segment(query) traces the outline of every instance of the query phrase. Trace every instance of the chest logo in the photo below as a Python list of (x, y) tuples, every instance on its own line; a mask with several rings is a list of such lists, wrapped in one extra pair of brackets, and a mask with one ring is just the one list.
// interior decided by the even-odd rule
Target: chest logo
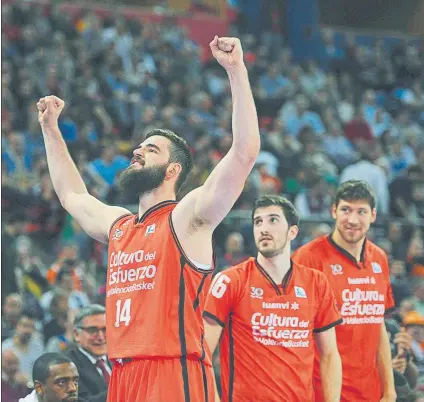
[(382, 269), (380, 265), (376, 262), (373, 262), (371, 263), (373, 272), (377, 274), (378, 273), (382, 273)]
[(343, 267), (339, 264), (333, 264), (335, 265), (330, 265), (332, 272), (333, 275), (342, 275), (343, 273)]
[(296, 297), (301, 298), (307, 298), (306, 292), (305, 291), (302, 287), (294, 286), (295, 294)]
[(151, 234), (155, 233), (155, 227), (156, 225), (154, 224), (152, 225), (147, 226), (145, 236), (149, 236), (147, 235)]
[(113, 234), (112, 240), (117, 240), (122, 237), (123, 233), (124, 233), (123, 231), (119, 229), (115, 229), (114, 236)]
[(251, 287), (251, 292), (250, 297), (253, 298), (262, 299), (263, 297), (263, 293), (264, 293), (262, 288)]

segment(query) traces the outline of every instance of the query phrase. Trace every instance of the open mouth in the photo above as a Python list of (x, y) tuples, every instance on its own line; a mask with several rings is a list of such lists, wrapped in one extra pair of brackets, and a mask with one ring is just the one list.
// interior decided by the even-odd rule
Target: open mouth
[(143, 160), (137, 158), (133, 158), (131, 161), (131, 166), (144, 166), (144, 161), (141, 161)]

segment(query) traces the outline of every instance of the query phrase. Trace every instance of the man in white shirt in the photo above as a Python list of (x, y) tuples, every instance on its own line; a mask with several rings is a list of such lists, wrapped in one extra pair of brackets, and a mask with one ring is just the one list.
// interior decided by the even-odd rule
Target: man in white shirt
[(79, 311), (75, 318), (73, 327), (74, 338), (76, 342), (76, 347), (68, 350), (66, 354), (75, 364), (80, 375), (79, 390), (80, 397), (95, 402), (105, 402), (107, 397), (107, 392), (111, 371), (111, 367), (107, 357), (106, 338), (106, 323), (105, 308), (100, 305), (93, 304)]
[(368, 152), (363, 151), (361, 160), (353, 164), (346, 167), (342, 172), (340, 178), (340, 184), (350, 180), (363, 180), (369, 184), (374, 191), (376, 195), (377, 206), (380, 214), (389, 214), (389, 192), (387, 176), (382, 168), (373, 163), (372, 159)]

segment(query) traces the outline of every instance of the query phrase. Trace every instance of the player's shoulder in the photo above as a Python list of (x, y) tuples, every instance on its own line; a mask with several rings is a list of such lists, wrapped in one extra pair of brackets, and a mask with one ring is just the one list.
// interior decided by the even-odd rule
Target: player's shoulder
[(241, 279), (246, 277), (252, 269), (255, 263), (255, 258), (251, 257), (246, 260), (236, 265), (230, 267), (220, 272), (221, 273), (225, 274), (230, 277), (239, 278)]
[(322, 272), (321, 271), (308, 266), (303, 264), (301, 264), (292, 260), (292, 264), (294, 269), (297, 271), (298, 275), (302, 276), (304, 280), (308, 283), (319, 282), (327, 280), (326, 275)]
[(298, 255), (304, 252), (319, 252), (319, 253), (328, 248), (329, 244), (329, 243), (328, 239), (329, 235), (323, 235), (303, 245), (295, 251)]
[(124, 213), (115, 220), (110, 227), (110, 231), (109, 236), (113, 239), (111, 240), (116, 240), (120, 238), (124, 234), (124, 230), (130, 225), (131, 225), (133, 221), (134, 223), (135, 215), (129, 212), (128, 213)]
[(369, 255), (369, 257), (374, 259), (378, 258), (378, 259), (386, 261), (388, 258), (386, 252), (380, 247), (371, 241), (367, 239), (366, 242), (366, 251)]

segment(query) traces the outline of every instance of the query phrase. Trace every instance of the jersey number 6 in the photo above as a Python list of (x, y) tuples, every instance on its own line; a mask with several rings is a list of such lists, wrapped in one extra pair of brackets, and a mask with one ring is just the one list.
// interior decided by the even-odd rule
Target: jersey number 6
[(217, 298), (222, 298), (227, 289), (227, 285), (231, 280), (227, 275), (220, 273), (215, 276), (211, 285), (210, 291), (213, 296)]
[(118, 300), (116, 303), (116, 313), (115, 326), (116, 328), (120, 327), (121, 323), (124, 322), (126, 327), (127, 325), (128, 327), (131, 317), (131, 299), (129, 298), (124, 301), (122, 308), (121, 307), (122, 300)]

